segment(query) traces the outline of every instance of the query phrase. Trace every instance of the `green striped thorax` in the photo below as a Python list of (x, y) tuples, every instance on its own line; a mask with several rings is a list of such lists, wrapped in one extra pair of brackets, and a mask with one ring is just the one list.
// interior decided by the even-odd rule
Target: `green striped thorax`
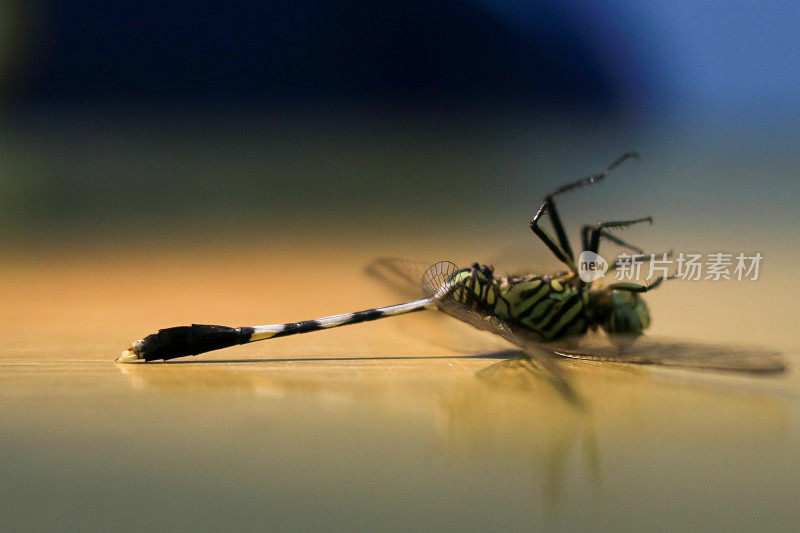
[(492, 267), (475, 263), (471, 268), (459, 270), (448, 280), (453, 288), (452, 298), (469, 308), (500, 318), (514, 327), (527, 329), (536, 333), (546, 342), (585, 334), (590, 329), (594, 331), (601, 327), (615, 342), (627, 342), (636, 338), (650, 325), (649, 311), (641, 296), (630, 291), (605, 288), (591, 288), (591, 284), (584, 284), (575, 274), (567, 273), (551, 277), (534, 275), (518, 277), (495, 276)]

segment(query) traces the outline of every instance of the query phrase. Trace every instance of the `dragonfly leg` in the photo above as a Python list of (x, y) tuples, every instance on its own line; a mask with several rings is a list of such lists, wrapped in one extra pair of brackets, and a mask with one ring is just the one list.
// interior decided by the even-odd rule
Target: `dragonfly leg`
[(645, 293), (658, 287), (663, 281), (673, 279), (677, 277), (677, 275), (670, 276), (661, 276), (657, 278), (652, 282), (644, 285), (628, 282), (615, 283), (608, 286), (607, 289), (612, 290), (620, 290), (638, 293)]
[[(638, 254), (643, 255), (644, 251), (638, 247), (624, 241), (613, 234), (605, 230), (601, 230), (600, 236), (618, 245), (628, 249)], [(595, 226), (591, 225), (585, 225), (582, 229), (582, 242), (583, 250), (590, 250), (590, 235)]]
[(549, 193), (546, 198), (551, 198), (557, 195), (565, 193), (584, 186), (596, 183), (602, 180), (624, 161), (631, 158), (638, 158), (638, 154), (635, 152), (626, 152), (609, 165), (605, 170), (597, 174), (579, 179), (579, 180), (569, 183), (558, 188)]
[[(572, 272), (576, 271), (572, 250), (565, 232), (555, 209), (555, 205), (551, 197), (548, 196), (543, 203), (530, 223), (531, 230), (536, 234), (561, 262), (565, 264)], [(557, 243), (544, 229), (539, 226), (539, 221), (541, 217), (545, 212), (549, 213), (552, 224), (556, 232), (559, 242)]]
[(645, 217), (638, 219), (606, 222), (597, 224), (593, 227), (585, 226), (583, 231), (584, 241), (584, 248), (592, 252), (597, 253), (601, 236), (606, 238), (620, 245), (628, 248), (639, 253), (643, 253), (639, 248), (629, 245), (620, 239), (606, 231), (606, 228), (623, 228), (635, 224), (648, 221), (651, 225), (653, 221), (652, 217)]
[[(575, 269), (573, 252), (556, 207), (554, 200), (555, 196), (599, 181), (606, 177), (610, 172), (625, 160), (638, 157), (636, 152), (627, 152), (618, 158), (602, 172), (564, 185), (548, 193), (530, 224), (532, 230), (538, 236), (560, 261), (565, 263), (574, 273)], [(539, 226), (539, 220), (544, 213), (548, 213), (558, 241), (554, 240), (548, 233)]]

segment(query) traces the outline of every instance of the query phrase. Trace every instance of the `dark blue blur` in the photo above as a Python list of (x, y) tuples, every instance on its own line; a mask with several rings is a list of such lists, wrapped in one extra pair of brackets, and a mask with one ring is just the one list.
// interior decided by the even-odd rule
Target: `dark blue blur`
[[(240, 104), (250, 102), (301, 103), (312, 101), (359, 103), (426, 103), (488, 101), (500, 104), (511, 102), (546, 108), (571, 108), (610, 112), (646, 93), (647, 81), (622, 43), (631, 36), (612, 16), (599, 21), (602, 32), (589, 32), (585, 23), (586, 13), (575, 7), (540, 6), (524, 14), (528, 23), (522, 25), (482, 3), (459, 0), (394, 0), (343, 2), (304, 0), (259, 3), (200, 0), (191, 3), (159, 0), (122, 1), (51, 0), (45, 12), (47, 33), (39, 44), (40, 54), (21, 67), (22, 78), (11, 87), (17, 103), (61, 102), (177, 102), (196, 101)], [(618, 39), (620, 54), (613, 58), (604, 53), (602, 38)]]

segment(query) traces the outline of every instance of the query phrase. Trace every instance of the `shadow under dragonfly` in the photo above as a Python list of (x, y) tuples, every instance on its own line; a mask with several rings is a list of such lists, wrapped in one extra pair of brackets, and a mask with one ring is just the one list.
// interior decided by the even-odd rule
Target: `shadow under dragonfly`
[(203, 364), (234, 364), (257, 363), (273, 363), (347, 361), (365, 361), (376, 360), (381, 361), (404, 360), (425, 360), (448, 359), (508, 359), (523, 354), (517, 350), (506, 350), (482, 354), (434, 356), (377, 356), (329, 357), (291, 357), (269, 358), (223, 359), (182, 360), (152, 361), (146, 364), (151, 365), (175, 365), (188, 364), (192, 365)]
[(300, 357), (266, 358), (180, 360), (157, 361), (149, 362), (148, 365), (156, 366), (161, 365), (220, 365), (243, 364), (328, 362), (400, 361), (429, 360), (456, 360), (469, 359), (486, 360), (499, 359), (499, 362), (476, 372), (477, 378), (482, 378), (491, 373), (495, 368), (508, 367), (515, 367), (521, 371), (544, 381), (554, 388), (567, 403), (583, 408), (585, 407), (579, 395), (565, 377), (540, 364), (522, 351), (513, 349), (480, 354), (437, 356), (390, 356), (368, 357)]

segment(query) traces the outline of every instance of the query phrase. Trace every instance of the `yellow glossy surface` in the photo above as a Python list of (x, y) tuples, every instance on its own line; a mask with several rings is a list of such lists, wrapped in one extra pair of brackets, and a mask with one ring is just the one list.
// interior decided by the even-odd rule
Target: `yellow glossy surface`
[[(120, 252), (34, 256), (11, 261), (2, 278), (4, 343), (0, 349), (0, 526), (9, 531), (19, 527), (227, 528), (438, 529), (530, 528), (655, 529), (689, 528), (794, 530), (800, 519), (800, 381), (795, 371), (777, 377), (755, 378), (565, 360), (563, 368), (583, 400), (583, 408), (567, 402), (540, 376), (509, 356), (502, 344), (444, 318), (422, 314), (255, 344), (163, 364), (114, 365), (111, 361), (131, 341), (160, 327), (192, 322), (238, 325), (298, 320), (393, 303), (397, 299), (364, 278), (359, 269), (376, 250), (332, 248), (317, 251), (314, 262), (302, 262), (302, 250), (288, 249), (255, 254), (242, 249), (140, 254), (137, 261)], [(323, 278), (312, 288), (303, 281), (321, 269), (338, 273), (338, 280)], [(793, 332), (777, 342), (794, 346)], [(660, 333), (674, 334), (667, 318)], [(717, 328), (715, 335), (741, 340)]]

